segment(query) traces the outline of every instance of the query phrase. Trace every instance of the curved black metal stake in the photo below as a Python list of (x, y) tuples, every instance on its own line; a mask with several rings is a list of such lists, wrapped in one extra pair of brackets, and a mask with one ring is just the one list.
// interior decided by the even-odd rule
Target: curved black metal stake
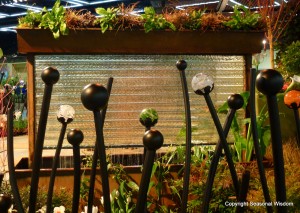
[(190, 106), (188, 90), (185, 73), (185, 70), (187, 66), (187, 63), (183, 60), (179, 60), (176, 64), (177, 68), (180, 72), (180, 75), (182, 87), (184, 102), (185, 112), (186, 132), (186, 146), (185, 165), (184, 170), (183, 185), (183, 189), (181, 202), (181, 211), (182, 213), (186, 213), (188, 199), (189, 187), (190, 172), (191, 156), (191, 151), (192, 147), (191, 140), (191, 117)]
[[(220, 140), (219, 140), (216, 146), (214, 154), (210, 165), (210, 169), (208, 175), (206, 183), (206, 187), (204, 195), (202, 210), (202, 212), (208, 212), (210, 199), (211, 199), (212, 191), (213, 184), (219, 161), (222, 151), (222, 145)], [(236, 112), (236, 110), (240, 109), (243, 106), (244, 102), (242, 96), (238, 94), (234, 94), (234, 95), (229, 96), (228, 101), (227, 101), (230, 108), (229, 113), (228, 111), (224, 126), (223, 127), (224, 136), (227, 137), (229, 131), (231, 126), (232, 121)]]
[[(264, 169), (262, 156), (260, 151), (260, 147), (258, 137), (257, 125), (256, 118), (255, 89), (256, 69), (251, 69), (250, 78), (250, 96), (249, 100), (250, 114), (251, 124), (252, 130), (252, 134), (254, 146), (256, 157), (259, 173), (263, 191), (265, 202), (270, 203), (271, 203), (271, 198), (270, 196)], [(273, 212), (273, 209), (271, 205), (266, 205), (267, 211), (269, 213)]]
[[(144, 147), (143, 152), (143, 160), (145, 161), (147, 151), (146, 147)], [(145, 132), (149, 131), (150, 129), (151, 131), (151, 127), (145, 127)]]
[(238, 198), (239, 190), (239, 186), (237, 174), (235, 169), (231, 154), (228, 146), (227, 141), (225, 136), (221, 125), (217, 114), (214, 107), (211, 99), (209, 95), (210, 94), (204, 94), (204, 97), (208, 106), (210, 112), (213, 119), (218, 133), (220, 138), (220, 141), (225, 152), (225, 153), (229, 168), (232, 178), (233, 183), (236, 193), (236, 194)]
[(73, 164), (74, 170), (74, 179), (73, 192), (72, 211), (73, 212), (75, 213), (78, 212), (79, 205), (80, 191), (80, 183), (81, 181), (80, 176), (81, 178), (80, 169), (80, 143), (83, 141), (84, 137), (84, 136), (81, 130), (75, 129), (73, 129), (68, 132), (67, 137), (68, 142), (73, 146), (73, 156), (74, 166)]
[(23, 213), (24, 213), (24, 209), (23, 208), (22, 203), (16, 178), (15, 174), (14, 157), (14, 153), (13, 134), (13, 112), (12, 108), (9, 108), (7, 112), (7, 155), (8, 161), (9, 175), (9, 179), (13, 195), (15, 203), (17, 207), (18, 212)]
[(93, 111), (94, 117), (97, 144), (99, 153), (98, 153), (100, 160), (100, 170), (102, 182), (102, 186), (104, 202), (104, 209), (105, 213), (109, 213), (111, 212), (109, 184), (107, 167), (105, 145), (103, 135), (103, 126), (102, 117), (99, 111), (104, 108), (107, 104), (109, 96), (107, 91), (105, 87), (99, 84), (88, 84), (83, 90), (81, 94), (81, 100), (85, 108), (91, 111)]
[(49, 213), (51, 212), (52, 203), (52, 199), (54, 187), (56, 173), (59, 162), (60, 151), (61, 151), (63, 141), (66, 130), (67, 124), (65, 123), (63, 123), (61, 129), (59, 138), (58, 143), (56, 149), (55, 155), (53, 160), (52, 167), (49, 184), (47, 198), (46, 212)]
[[(280, 73), (275, 70), (269, 69), (260, 72), (256, 79), (256, 83), (257, 89), (261, 92), (266, 95), (268, 107), (271, 132), (272, 145), (274, 168), (275, 181), (276, 197), (276, 202), (286, 202), (286, 193), (285, 180), (284, 163), (282, 146), (282, 142), (281, 131), (280, 126), (279, 113), (276, 94), (280, 91), (283, 85), (283, 79)], [(284, 206), (277, 206), (278, 212), (283, 213), (287, 212), (287, 207), (283, 205)]]
[(145, 160), (143, 166), (143, 170), (139, 189), (136, 207), (135, 213), (144, 213), (146, 208), (147, 200), (147, 194), (153, 166), (155, 157), (156, 150), (160, 148), (163, 144), (164, 139), (162, 134), (159, 131), (155, 130), (148, 130), (144, 135), (143, 139), (143, 143), (146, 148), (146, 155)]
[[(239, 195), (238, 200), (239, 203), (246, 203), (247, 195), (249, 186), (250, 176), (250, 171), (248, 170), (246, 170), (243, 172), (241, 186)], [(245, 210), (246, 205), (244, 206), (238, 205), (236, 209), (236, 213), (243, 213)]]
[(234, 165), (230, 151), (227, 142), (226, 138), (216, 111), (209, 94), (213, 89), (214, 88), (214, 84), (213, 80), (210, 76), (200, 73), (199, 73), (193, 77), (192, 82), (192, 87), (194, 91), (196, 94), (204, 96), (206, 102), (213, 120), (217, 130), (219, 137), (219, 139), (225, 152), (229, 168), (232, 178), (233, 184), (235, 189), (236, 195), (238, 198), (239, 191), (239, 187), (237, 174)]
[[(96, 141), (93, 156), (91, 172), (90, 178), (90, 182), (88, 200), (88, 213), (92, 213), (93, 204), (94, 196), (95, 179), (96, 175), (97, 162), (99, 157), (98, 154), (99, 152), (97, 144), (97, 139)], [(112, 89), (113, 79), (111, 76), (108, 80), (107, 87), (107, 91), (109, 96), (110, 96), (111, 91)], [(102, 127), (104, 124), (104, 122), (106, 114), (107, 108), (107, 104), (101, 111), (101, 117)], [(108, 98), (109, 101), (109, 97)]]
[(41, 77), (45, 84), (45, 88), (44, 92), (42, 105), (41, 109), (39, 122), (36, 141), (35, 143), (34, 156), (32, 168), (31, 184), (29, 202), (29, 213), (35, 213), (35, 208), (37, 196), (40, 169), (41, 165), (42, 153), (45, 135), (46, 126), (47, 122), (48, 115), (50, 103), (53, 86), (59, 79), (59, 72), (55, 69), (51, 67), (48, 67), (42, 72)]
[(294, 104), (293, 102), (292, 107), (294, 114), (295, 121), (296, 125), (297, 133), (297, 144), (299, 148), (300, 146), (300, 128), (299, 113), (298, 108), (299, 108), (295, 102)]
[(1, 72), (0, 80), (0, 84), (2, 82), (4, 75), (5, 74), (3, 70)]
[(48, 191), (46, 209), (46, 213), (50, 213), (51, 212), (52, 202), (53, 193), (55, 180), (56, 173), (59, 162), (60, 153), (61, 151), (64, 138), (66, 130), (68, 124), (72, 122), (74, 118), (75, 111), (72, 106), (68, 105), (61, 105), (58, 111), (57, 118), (58, 120), (62, 125), (56, 149), (55, 155), (53, 160), (52, 167), (49, 184)]

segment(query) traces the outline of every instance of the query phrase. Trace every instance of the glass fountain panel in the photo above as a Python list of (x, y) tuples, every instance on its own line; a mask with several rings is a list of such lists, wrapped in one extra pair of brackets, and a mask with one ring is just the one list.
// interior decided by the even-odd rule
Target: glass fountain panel
[[(214, 143), (218, 141), (218, 135), (203, 97), (197, 95), (192, 91), (190, 83), (193, 76), (200, 72), (206, 73), (214, 78), (215, 86), (211, 96), (216, 108), (223, 104), (230, 94), (242, 92), (244, 85), (245, 62), (242, 56), (189, 55), (188, 55), (39, 55), (35, 57), (36, 115), (36, 123), (38, 124), (44, 86), (40, 76), (43, 69), (48, 66), (56, 67), (60, 73), (60, 81), (54, 85), (51, 101), (46, 133), (45, 146), (56, 146), (61, 126), (56, 117), (56, 112), (61, 104), (73, 105), (76, 113), (74, 121), (67, 128), (81, 128), (85, 137), (82, 145), (93, 146), (95, 141), (95, 133), (93, 119), (93, 113), (85, 109), (81, 103), (80, 97), (83, 87), (91, 83), (100, 83), (106, 86), (108, 78), (113, 76), (114, 80), (105, 122), (104, 129), (105, 144), (109, 147), (127, 145), (141, 145), (144, 131), (144, 127), (139, 122), (139, 115), (143, 108), (155, 108), (159, 115), (158, 123), (154, 128), (162, 132), (165, 139), (164, 144), (185, 144), (184, 136), (185, 128), (183, 99), (179, 72), (176, 67), (176, 60), (181, 59), (187, 60), (188, 66), (186, 70), (187, 81), (189, 89), (191, 107), (193, 132), (193, 143)], [(221, 122), (224, 122), (225, 115), (220, 115)], [(65, 139), (64, 146), (69, 145)]]

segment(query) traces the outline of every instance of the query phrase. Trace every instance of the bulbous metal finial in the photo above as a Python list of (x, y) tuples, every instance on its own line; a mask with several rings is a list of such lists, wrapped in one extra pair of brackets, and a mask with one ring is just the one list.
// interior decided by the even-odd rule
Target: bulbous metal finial
[(195, 93), (199, 95), (203, 95), (208, 94), (212, 91), (214, 87), (214, 83), (212, 77), (202, 73), (197, 73), (193, 78), (191, 83), (192, 85), (192, 87)]
[(83, 141), (84, 137), (83, 132), (81, 130), (77, 129), (72, 129), (68, 132), (67, 137), (67, 139), (70, 144), (74, 146), (74, 145), (78, 145)]
[(158, 121), (158, 115), (156, 110), (151, 108), (146, 108), (148, 109), (143, 109), (141, 113), (140, 112), (140, 116), (139, 120), (142, 125), (146, 127), (151, 127), (155, 125)]
[(286, 106), (292, 109), (296, 109), (300, 107), (300, 91), (296, 90), (292, 90), (288, 92), (287, 92), (284, 97), (284, 102)]
[(242, 96), (239, 94), (232, 94), (234, 95), (230, 95), (227, 100), (228, 106), (232, 109), (238, 110), (238, 109), (242, 108), (244, 104), (244, 100)]
[(44, 69), (41, 75), (42, 80), (43, 80), (46, 85), (52, 85), (58, 82), (59, 78), (60, 78), (60, 74), (59, 74), (58, 70), (52, 67), (48, 67)]
[(178, 70), (182, 71), (186, 69), (187, 67), (187, 62), (184, 60), (179, 60), (176, 62), (176, 66)]
[(85, 86), (81, 94), (81, 100), (84, 107), (91, 111), (103, 109), (107, 104), (109, 96), (107, 90), (103, 85), (99, 84), (90, 84), (86, 86)]
[(75, 113), (75, 111), (73, 107), (69, 105), (60, 105), (59, 110), (57, 112), (57, 118), (60, 123), (71, 123), (73, 121)]
[(8, 212), (8, 210), (11, 206), (12, 204), (12, 200), (11, 196), (6, 195), (2, 194), (0, 194), (0, 212)]
[(278, 93), (282, 88), (284, 83), (284, 81), (281, 74), (277, 71), (272, 69), (265, 69), (267, 70), (262, 70), (258, 75), (256, 79), (256, 86), (259, 91), (265, 95), (274, 95)]
[(145, 132), (143, 139), (143, 143), (145, 147), (149, 150), (156, 150), (162, 147), (164, 139), (163, 135), (157, 130), (147, 130), (149, 131)]

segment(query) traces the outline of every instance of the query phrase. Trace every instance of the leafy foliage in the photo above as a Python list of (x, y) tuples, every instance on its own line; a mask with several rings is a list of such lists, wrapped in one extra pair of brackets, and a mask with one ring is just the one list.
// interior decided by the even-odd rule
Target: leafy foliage
[(106, 32), (108, 30), (112, 30), (116, 24), (117, 22), (117, 14), (119, 11), (119, 9), (117, 8), (106, 8), (108, 9), (102, 8), (96, 8), (96, 13), (100, 15), (101, 17), (95, 21), (95, 25), (96, 24), (100, 23), (100, 25), (102, 33)]
[(134, 212), (135, 208), (135, 203), (134, 205), (133, 200), (137, 195), (139, 188), (139, 187), (135, 181), (125, 172), (123, 166), (118, 164), (111, 166), (109, 171), (113, 174), (113, 178), (119, 185), (118, 189), (114, 189), (111, 194), (111, 206), (112, 212), (126, 212), (131, 213), (129, 212)]
[(258, 24), (260, 20), (260, 15), (257, 13), (252, 13), (250, 10), (243, 6), (237, 7), (239, 6), (235, 6), (234, 8), (234, 12), (229, 21), (224, 23), (225, 25), (234, 30), (242, 30), (240, 29), (247, 30), (251, 30), (255, 29)]
[(145, 13), (141, 15), (141, 17), (144, 22), (144, 28), (146, 33), (155, 30), (161, 30), (170, 29), (174, 31), (176, 30), (176, 28), (174, 24), (169, 22), (164, 18), (162, 14), (156, 14), (156, 13), (153, 7), (145, 7), (144, 10)]
[[(233, 134), (234, 138), (234, 144), (235, 150), (237, 154), (238, 160), (239, 162), (250, 161), (252, 156), (253, 146), (253, 141), (251, 128), (251, 123), (250, 118), (243, 119), (239, 121), (236, 113), (231, 125), (231, 130)], [(257, 117), (257, 125), (258, 137), (261, 153), (263, 156), (266, 151), (266, 147), (268, 147), (270, 143), (271, 136), (270, 129), (269, 125), (265, 124), (268, 117), (268, 112), (265, 105), (260, 111)], [(250, 93), (246, 91), (240, 94), (244, 100), (244, 104), (243, 109), (245, 110), (248, 103)], [(218, 110), (219, 113), (227, 113), (229, 108), (226, 101)], [(247, 127), (248, 130), (245, 138), (244, 133), (245, 125), (249, 125)]]
[(32, 28), (37, 27), (46, 29), (50, 29), (50, 30), (53, 34), (54, 38), (57, 39), (62, 35), (66, 35), (68, 34), (68, 30), (65, 19), (65, 15), (66, 9), (61, 5), (60, 4), (60, 0), (57, 0), (54, 5), (52, 9), (53, 10), (48, 11), (45, 6), (41, 12), (36, 12), (29, 10), (27, 12), (26, 16), (23, 17), (19, 19), (19, 26), (17, 27), (27, 27)]
[(21, 117), (17, 120), (15, 120), (13, 121), (14, 131), (21, 132), (26, 130), (28, 125), (28, 123), (27, 119), (24, 119), (24, 121)]
[(151, 108), (147, 108), (143, 110), (142, 111), (140, 114), (140, 119), (145, 122), (146, 122), (147, 119), (151, 120), (151, 122), (155, 122), (153, 121), (158, 120), (158, 114), (156, 110)]
[(46, 29), (50, 29), (53, 34), (54, 38), (57, 39), (61, 36), (59, 35), (67, 35), (68, 33), (68, 29), (65, 20), (65, 15), (66, 9), (61, 5), (60, 4), (60, 0), (57, 0), (54, 5), (51, 11), (47, 11), (44, 7), (43, 13), (44, 11), (41, 22), (39, 26)]
[(201, 25), (202, 21), (202, 17), (205, 12), (205, 10), (195, 10), (190, 13), (189, 18), (185, 24), (184, 26), (186, 29), (195, 30), (199, 29)]
[(281, 66), (283, 70), (284, 71), (285, 71), (287, 76), (299, 75), (300, 73), (300, 41), (295, 41), (297, 42), (294, 42), (286, 48), (286, 51), (281, 54)]
[(157, 14), (153, 7), (144, 7), (144, 13), (140, 17), (133, 13), (137, 3), (125, 7), (123, 3), (117, 8), (96, 8), (96, 13), (101, 16), (97, 18), (88, 11), (77, 11), (69, 9), (67, 10), (60, 6), (60, 0), (57, 0), (54, 5), (51, 11), (47, 11), (45, 7), (42, 12), (36, 13), (32, 11), (28, 11), (26, 16), (19, 19), (19, 27), (25, 27), (32, 28), (36, 27), (48, 29), (52, 31), (55, 38), (59, 38), (60, 35), (67, 35), (69, 29), (92, 27), (101, 28), (102, 34), (108, 30), (121, 30), (144, 29), (146, 33), (155, 30), (163, 30), (170, 29), (174, 31), (179, 30), (222, 30), (230, 28), (234, 30), (244, 30), (261, 29), (263, 28), (260, 15), (252, 12), (245, 8), (240, 8), (244, 12), (242, 13), (236, 8), (233, 16), (229, 17), (225, 16), (220, 13), (205, 13), (205, 10), (192, 10), (194, 9), (180, 10), (176, 9), (169, 13)]
[[(60, 188), (60, 189), (54, 192), (52, 200), (52, 208), (59, 206), (65, 206), (66, 210), (66, 213), (70, 213), (72, 208), (72, 197), (71, 192), (68, 191), (64, 188)], [(37, 196), (36, 209), (36, 210), (40, 209), (44, 206), (45, 206), (47, 199), (47, 190), (43, 188), (39, 188)], [(20, 195), (22, 202), (24, 210), (25, 208), (26, 210), (29, 205), (30, 187), (31, 186), (28, 186), (20, 189)]]
[(29, 10), (27, 10), (27, 12), (26, 16), (19, 18), (18, 23), (19, 21), (19, 26), (17, 27), (24, 27), (31, 28), (38, 27), (42, 20), (42, 11), (40, 12), (36, 12)]

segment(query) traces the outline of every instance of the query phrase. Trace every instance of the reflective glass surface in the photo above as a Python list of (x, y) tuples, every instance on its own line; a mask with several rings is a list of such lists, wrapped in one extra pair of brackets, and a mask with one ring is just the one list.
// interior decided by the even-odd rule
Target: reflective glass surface
[[(215, 84), (211, 96), (216, 108), (225, 102), (230, 94), (243, 92), (245, 63), (242, 56), (189, 55), (39, 55), (35, 57), (36, 115), (36, 123), (38, 124), (44, 88), (44, 84), (40, 77), (42, 71), (45, 67), (52, 66), (57, 68), (60, 73), (60, 81), (54, 85), (51, 101), (46, 133), (45, 146), (51, 146), (56, 145), (59, 136), (61, 125), (56, 118), (56, 113), (60, 105), (65, 104), (71, 105), (75, 110), (75, 119), (67, 128), (78, 128), (82, 130), (85, 137), (82, 145), (93, 145), (95, 141), (95, 128), (93, 120), (93, 113), (84, 108), (80, 99), (83, 87), (91, 83), (100, 83), (106, 86), (108, 78), (113, 76), (114, 80), (105, 122), (104, 131), (105, 145), (112, 146), (142, 144), (144, 128), (139, 121), (139, 114), (145, 108), (153, 108), (157, 110), (159, 117), (158, 123), (154, 128), (162, 132), (165, 140), (164, 144), (185, 144), (185, 128), (183, 98), (179, 72), (176, 67), (176, 60), (185, 59), (188, 65), (186, 70), (187, 82), (189, 87), (193, 132), (193, 143), (217, 142), (218, 138), (215, 127), (207, 106), (203, 97), (195, 94), (191, 87), (191, 80), (194, 75), (200, 72), (207, 74), (213, 77)], [(223, 124), (225, 115), (219, 116)], [(69, 145), (66, 139), (63, 146)]]

